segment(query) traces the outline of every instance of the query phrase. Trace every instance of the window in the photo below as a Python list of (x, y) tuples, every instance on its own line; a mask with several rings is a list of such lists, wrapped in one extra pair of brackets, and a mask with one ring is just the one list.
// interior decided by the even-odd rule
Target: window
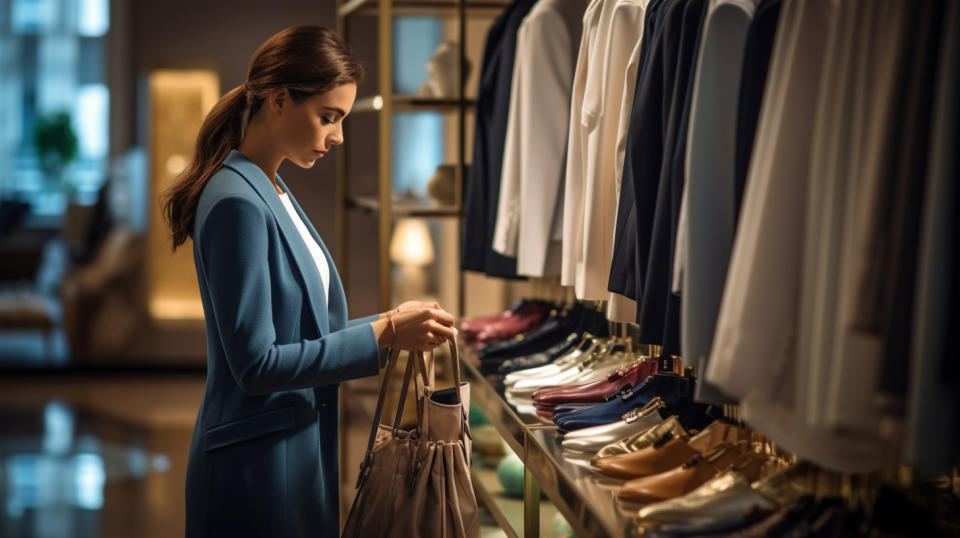
[[(18, 198), (31, 203), (33, 212), (39, 214), (55, 214), (63, 212), (68, 202), (68, 192), (73, 192), (74, 202), (92, 204), (107, 174), (109, 143), (109, 95), (105, 68), (106, 34), (109, 29), (109, 0), (0, 0), (0, 198)], [(39, 123), (57, 113), (66, 113), (76, 142), (76, 154), (61, 170), (62, 183), (67, 189), (60, 188), (52, 175), (44, 172), (34, 134)]]

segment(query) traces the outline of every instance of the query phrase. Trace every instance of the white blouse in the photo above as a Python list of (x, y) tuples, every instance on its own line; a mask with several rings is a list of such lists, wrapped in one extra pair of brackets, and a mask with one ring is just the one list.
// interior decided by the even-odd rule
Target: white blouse
[(320, 275), (325, 296), (325, 300), (329, 303), (329, 291), (330, 269), (325, 256), (320, 246), (312, 236), (304, 223), (300, 217), (286, 193), (278, 195), (295, 225), (301, 237), (304, 241), (318, 269)]

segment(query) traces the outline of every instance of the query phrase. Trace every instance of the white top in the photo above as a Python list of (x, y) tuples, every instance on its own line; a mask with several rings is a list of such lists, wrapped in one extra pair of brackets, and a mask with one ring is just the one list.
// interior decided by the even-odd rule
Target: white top
[(520, 275), (538, 277), (559, 274), (560, 264), (561, 212), (562, 208), (561, 187), (564, 171), (570, 103), (577, 49), (586, 5), (586, 0), (540, 0), (524, 19), (518, 30), (497, 218), (493, 242), (494, 251), (517, 259), (517, 270)]
[(329, 289), (330, 271), (328, 263), (324, 254), (320, 246), (312, 236), (304, 223), (298, 214), (287, 194), (286, 193), (278, 195), (295, 225), (301, 237), (304, 241), (318, 269), (322, 284), (325, 296), (325, 300), (329, 303)]
[(564, 190), (561, 284), (574, 286), (578, 299), (607, 300), (611, 296), (607, 290), (611, 264), (619, 193), (617, 183), (618, 138), (621, 112), (625, 100), (622, 93), (634, 89), (647, 0), (601, 0), (599, 17), (589, 7), (584, 17), (584, 37), (575, 73)]

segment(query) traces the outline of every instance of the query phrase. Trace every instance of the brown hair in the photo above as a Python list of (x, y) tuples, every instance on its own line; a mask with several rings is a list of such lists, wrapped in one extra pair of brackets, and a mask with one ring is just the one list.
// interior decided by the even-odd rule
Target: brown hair
[(246, 81), (223, 96), (205, 118), (198, 135), (193, 157), (174, 185), (161, 195), (162, 214), (170, 225), (173, 251), (185, 242), (188, 236), (192, 237), (196, 210), (199, 198), (208, 180), (219, 169), (231, 150), (240, 144), (246, 124), (258, 112), (267, 94), (278, 88), (286, 88), (294, 102), (299, 102), (311, 96), (329, 91), (345, 83), (358, 83), (363, 75), (363, 69), (352, 57), (348, 48), (336, 33), (324, 27), (311, 25), (300, 25), (287, 28), (272, 36), (257, 49), (252, 58)]

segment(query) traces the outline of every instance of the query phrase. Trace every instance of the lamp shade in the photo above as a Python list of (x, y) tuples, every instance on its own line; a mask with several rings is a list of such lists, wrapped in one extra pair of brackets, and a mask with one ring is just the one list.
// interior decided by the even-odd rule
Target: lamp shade
[(426, 223), (421, 219), (405, 218), (398, 221), (394, 229), (389, 248), (391, 261), (400, 265), (411, 266), (423, 266), (428, 265), (434, 261), (435, 253), (429, 230)]

